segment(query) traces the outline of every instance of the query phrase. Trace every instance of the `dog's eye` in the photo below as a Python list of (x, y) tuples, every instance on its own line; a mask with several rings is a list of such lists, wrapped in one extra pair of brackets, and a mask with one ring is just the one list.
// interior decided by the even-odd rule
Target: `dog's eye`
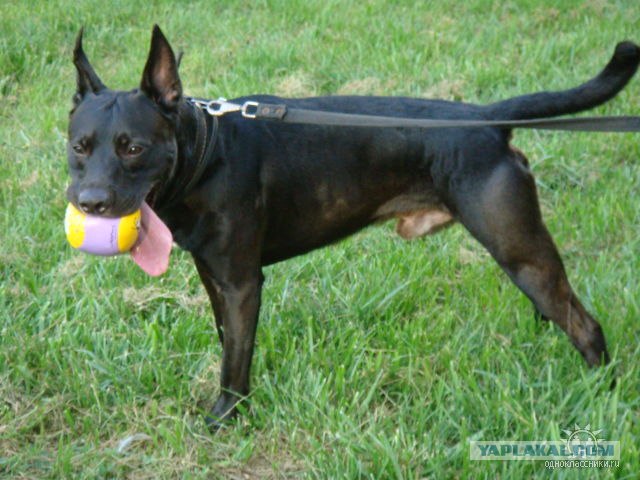
[(130, 145), (127, 149), (127, 155), (132, 156), (136, 156), (142, 153), (143, 149), (141, 146), (135, 145)]
[(76, 144), (72, 146), (73, 151), (77, 154), (80, 155), (84, 155), (86, 151), (84, 146), (80, 144)]

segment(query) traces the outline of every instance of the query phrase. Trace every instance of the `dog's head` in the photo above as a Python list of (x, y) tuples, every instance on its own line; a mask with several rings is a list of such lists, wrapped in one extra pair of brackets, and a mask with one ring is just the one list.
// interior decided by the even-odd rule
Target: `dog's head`
[(74, 96), (68, 131), (68, 162), (72, 181), (67, 191), (68, 200), (85, 213), (116, 217), (136, 211), (145, 199), (151, 197), (175, 164), (178, 152), (176, 137), (177, 110), (182, 98), (182, 88), (178, 73), (178, 62), (168, 42), (158, 27), (154, 26), (150, 50), (139, 88), (129, 91), (116, 91), (108, 89), (98, 77), (83, 51), (81, 30), (76, 41), (73, 60), (77, 71), (77, 91)]

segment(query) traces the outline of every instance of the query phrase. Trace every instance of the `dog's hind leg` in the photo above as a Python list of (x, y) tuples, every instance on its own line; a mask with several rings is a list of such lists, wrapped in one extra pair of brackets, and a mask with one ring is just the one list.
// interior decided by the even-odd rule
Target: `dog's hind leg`
[(511, 279), (530, 299), (540, 314), (559, 325), (567, 334), (590, 366), (596, 366), (609, 361), (605, 340), (601, 327), (584, 308), (570, 286), (560, 257), (552, 239), (542, 220), (534, 180), (526, 166), (510, 154), (504, 158), (485, 166), (485, 170), (468, 177), (464, 186), (452, 195), (458, 219), (488, 250)]

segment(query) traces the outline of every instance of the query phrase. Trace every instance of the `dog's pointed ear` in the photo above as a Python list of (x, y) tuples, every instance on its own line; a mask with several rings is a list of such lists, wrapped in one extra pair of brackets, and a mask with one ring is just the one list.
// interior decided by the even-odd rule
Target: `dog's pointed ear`
[(96, 94), (105, 89), (107, 89), (95, 72), (82, 48), (83, 28), (81, 28), (76, 39), (73, 55), (73, 62), (77, 71), (77, 91), (73, 98), (74, 103), (78, 104), (88, 92)]
[(169, 43), (158, 26), (154, 25), (151, 42), (150, 52), (144, 69), (140, 87), (143, 92), (152, 99), (157, 102), (160, 106), (170, 110), (175, 108), (181, 99), (182, 95), (182, 88), (180, 79), (178, 73), (178, 62)]

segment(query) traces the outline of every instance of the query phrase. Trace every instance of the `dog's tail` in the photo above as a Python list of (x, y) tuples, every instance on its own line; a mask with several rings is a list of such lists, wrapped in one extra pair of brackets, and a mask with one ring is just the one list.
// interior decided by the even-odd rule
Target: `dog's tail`
[(552, 117), (567, 114), (574, 113), (595, 107), (609, 100), (619, 93), (633, 76), (638, 68), (640, 61), (640, 47), (631, 42), (626, 41), (618, 44), (612, 58), (603, 70), (595, 77), (583, 84), (569, 90), (553, 92), (541, 92), (516, 97), (492, 104), (487, 105), (489, 116), (494, 119), (503, 119), (508, 120)]

